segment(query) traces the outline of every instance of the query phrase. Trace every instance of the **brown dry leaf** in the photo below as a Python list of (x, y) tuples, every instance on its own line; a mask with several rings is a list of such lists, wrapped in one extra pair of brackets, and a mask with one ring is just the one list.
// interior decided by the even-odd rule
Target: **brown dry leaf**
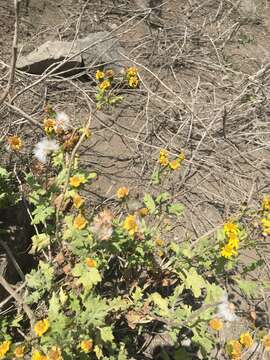
[(69, 264), (65, 265), (63, 268), (63, 272), (66, 274), (70, 273), (71, 269), (71, 265)]
[(250, 315), (251, 319), (255, 322), (257, 317), (256, 315), (256, 311), (254, 310), (250, 310)]

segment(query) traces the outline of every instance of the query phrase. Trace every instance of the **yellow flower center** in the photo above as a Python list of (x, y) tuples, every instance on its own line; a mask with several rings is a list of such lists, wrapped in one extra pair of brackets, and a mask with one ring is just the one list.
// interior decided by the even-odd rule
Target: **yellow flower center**
[(14, 356), (17, 358), (23, 358), (24, 356), (25, 350), (25, 346), (21, 345), (19, 346), (17, 346), (14, 351)]
[(86, 180), (84, 176), (82, 175), (75, 175), (69, 179), (69, 182), (70, 186), (78, 188), (76, 187), (78, 187), (82, 184), (86, 182)]
[(209, 324), (210, 328), (216, 331), (218, 331), (222, 329), (223, 327), (223, 323), (220, 319), (216, 318), (212, 319), (209, 322)]
[(97, 265), (97, 264), (96, 260), (95, 260), (91, 258), (86, 258), (85, 261), (86, 265), (91, 268), (96, 267)]
[(20, 137), (16, 136), (10, 136), (8, 139), (8, 143), (10, 148), (15, 151), (17, 151), (21, 149), (22, 145), (22, 139), (21, 141)]
[(249, 348), (251, 347), (253, 343), (253, 339), (251, 335), (249, 334), (251, 333), (245, 332), (247, 333), (242, 333), (240, 336), (240, 342), (244, 347)]
[(40, 320), (35, 324), (34, 329), (35, 332), (37, 336), (41, 337), (44, 333), (46, 333), (49, 327), (49, 323), (48, 319), (42, 319), (44, 320)]
[(91, 340), (83, 340), (82, 342), (81, 340), (80, 346), (83, 352), (87, 353), (91, 351), (93, 348), (93, 341)]
[(129, 189), (126, 187), (121, 187), (118, 189), (116, 194), (118, 199), (123, 199), (128, 196), (129, 192)]
[(131, 236), (133, 236), (138, 230), (138, 225), (136, 221), (136, 219), (134, 215), (128, 215), (124, 221), (123, 228), (127, 231), (128, 231)]
[(79, 215), (75, 217), (74, 222), (73, 224), (76, 229), (80, 230), (84, 229), (87, 225), (88, 222), (87, 221), (84, 216), (80, 215)]

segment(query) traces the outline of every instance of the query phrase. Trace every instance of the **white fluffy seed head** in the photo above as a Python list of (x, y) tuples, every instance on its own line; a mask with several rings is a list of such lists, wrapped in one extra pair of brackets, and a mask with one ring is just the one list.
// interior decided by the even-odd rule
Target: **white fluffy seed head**
[(56, 140), (50, 140), (46, 138), (43, 138), (35, 145), (33, 153), (34, 153), (35, 158), (39, 161), (44, 164), (46, 163), (48, 154), (52, 152), (56, 151), (59, 149), (59, 145), (57, 144)]

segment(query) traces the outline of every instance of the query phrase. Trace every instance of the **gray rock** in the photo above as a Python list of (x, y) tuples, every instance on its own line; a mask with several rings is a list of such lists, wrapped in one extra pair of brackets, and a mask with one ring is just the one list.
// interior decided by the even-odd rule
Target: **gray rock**
[(80, 50), (75, 43), (73, 47), (71, 42), (57, 41), (48, 41), (42, 45), (38, 48), (27, 55), (19, 57), (16, 65), (19, 70), (27, 72), (33, 74), (39, 75), (43, 73), (51, 66), (55, 66), (66, 58), (68, 59), (56, 72), (67, 71), (71, 71), (76, 68), (82, 68), (82, 58), (80, 54)]
[(83, 66), (87, 68), (94, 66), (104, 65), (106, 67), (111, 68), (117, 72), (121, 71), (121, 70), (130, 63), (119, 53), (124, 53), (124, 50), (119, 43), (117, 39), (108, 32), (96, 32), (98, 33), (93, 33), (82, 39), (79, 39), (74, 42), (62, 41), (48, 41), (27, 55), (19, 57), (17, 63), (17, 69), (33, 74), (42, 75), (50, 67), (52, 68), (58, 65), (61, 61), (66, 60), (56, 72), (66, 72), (66, 75), (71, 75), (80, 72)]
[[(119, 41), (108, 32), (104, 31), (90, 34), (86, 37), (82, 39), (78, 39), (76, 43), (81, 50), (84, 66), (90, 68), (95, 65), (105, 65), (105, 67), (110, 68), (118, 72), (122, 70), (126, 66), (130, 64), (125, 57), (120, 54), (124, 54), (124, 50), (119, 43)], [(88, 49), (84, 51), (84, 49)]]

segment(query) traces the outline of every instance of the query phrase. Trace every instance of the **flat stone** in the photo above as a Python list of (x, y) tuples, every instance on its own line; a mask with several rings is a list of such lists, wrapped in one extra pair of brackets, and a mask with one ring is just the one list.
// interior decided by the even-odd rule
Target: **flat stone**
[(86, 38), (79, 39), (74, 42), (64, 41), (48, 41), (27, 55), (19, 57), (16, 66), (19, 70), (33, 74), (41, 75), (51, 67), (56, 66), (65, 59), (68, 60), (55, 71), (58, 73), (64, 71), (66, 76), (78, 73), (82, 70), (82, 67), (90, 68), (94, 66), (102, 66), (113, 69), (114, 71), (119, 72), (130, 63), (120, 54), (125, 52), (119, 43), (119, 41), (108, 32), (98, 32), (90, 34)]
[(90, 34), (86, 37), (82, 39), (78, 39), (76, 43), (79, 48), (81, 49), (84, 66), (90, 68), (93, 66), (104, 65), (105, 68), (109, 68), (115, 70), (113, 71), (119, 72), (125, 67), (131, 63), (121, 54), (124, 54), (124, 50), (117, 39), (108, 32), (104, 31)]
[(80, 50), (75, 43), (72, 48), (72, 43), (63, 41), (48, 41), (42, 45), (38, 48), (27, 55), (19, 57), (16, 66), (19, 70), (33, 74), (42, 75), (51, 66), (55, 66), (66, 58), (69, 60), (63, 64), (56, 72), (68, 71), (70, 75), (72, 70), (78, 68), (77, 72), (82, 66), (82, 58), (80, 54)]

